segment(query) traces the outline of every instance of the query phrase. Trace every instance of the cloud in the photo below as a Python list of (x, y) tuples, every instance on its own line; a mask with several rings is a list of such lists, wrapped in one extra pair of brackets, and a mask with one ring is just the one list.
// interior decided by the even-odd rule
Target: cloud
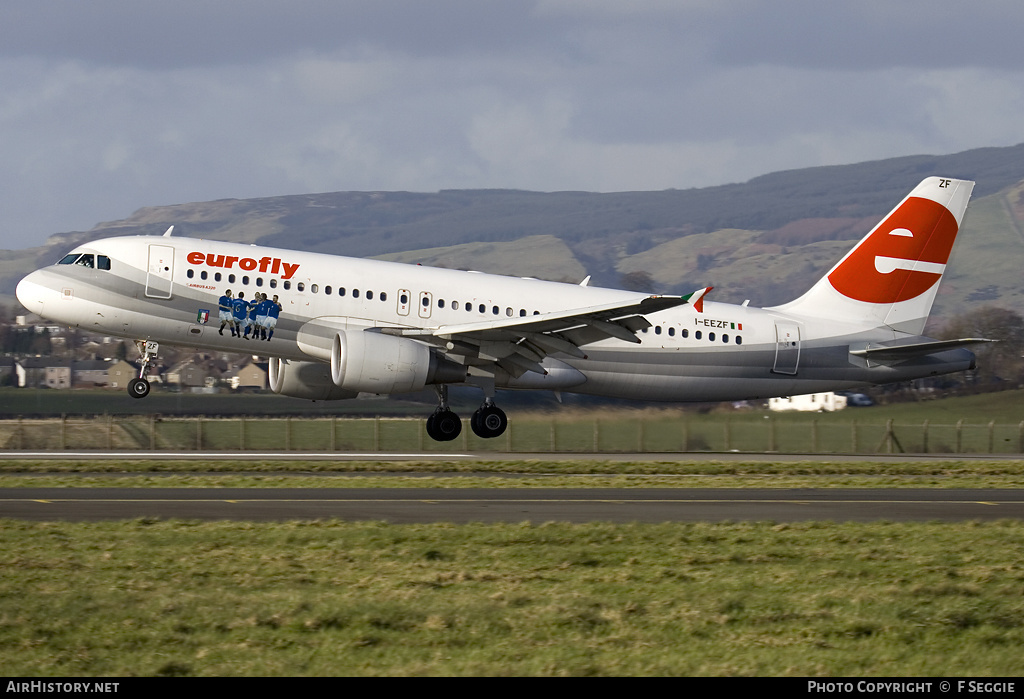
[(0, 248), (35, 244), (53, 232), (90, 227), (147, 205), (320, 191), (505, 187), (542, 190), (612, 190), (681, 188), (741, 181), (774, 170), (1024, 142), (1018, 117), (1024, 98), (1024, 71), (1015, 48), (1024, 9), (1006, 1), (968, 7), (945, 0), (853, 3), (653, 0), (624, 3), (617, 0), (468, 0), (345, 2), (321, 0), (140, 3), (133, 0), (7, 0), (0, 9)]

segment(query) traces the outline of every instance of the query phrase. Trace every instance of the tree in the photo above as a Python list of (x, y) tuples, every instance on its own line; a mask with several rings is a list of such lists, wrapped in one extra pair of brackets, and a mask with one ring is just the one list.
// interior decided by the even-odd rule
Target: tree
[(1024, 344), (1024, 317), (1012, 310), (991, 306), (987, 306), (954, 316), (939, 334), (940, 339), (981, 338), (997, 341), (972, 348), (977, 357), (978, 368), (975, 378), (976, 383), (989, 387), (1015, 387), (1024, 381), (1024, 359), (1021, 355)]
[(650, 274), (645, 271), (635, 271), (622, 275), (620, 282), (624, 289), (635, 291), (653, 293), (655, 290), (655, 283)]

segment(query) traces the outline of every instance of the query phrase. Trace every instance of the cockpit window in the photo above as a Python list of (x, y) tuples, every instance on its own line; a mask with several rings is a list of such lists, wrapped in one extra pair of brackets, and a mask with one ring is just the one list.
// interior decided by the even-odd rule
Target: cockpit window
[(110, 270), (110, 258), (105, 255), (95, 255), (87, 253), (69, 253), (56, 264), (67, 265), (75, 264), (90, 268), (96, 268), (102, 270)]

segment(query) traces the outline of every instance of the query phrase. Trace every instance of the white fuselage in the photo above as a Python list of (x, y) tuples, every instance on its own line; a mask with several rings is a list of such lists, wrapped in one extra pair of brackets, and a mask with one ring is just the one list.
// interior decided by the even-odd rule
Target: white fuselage
[[(61, 323), (105, 334), (231, 352), (250, 353), (298, 361), (330, 362), (332, 334), (339, 329), (433, 329), (533, 316), (646, 298), (642, 293), (196, 239), (165, 237), (129, 237), (98, 240), (75, 250), (109, 258), (109, 269), (59, 263), (28, 275), (18, 287), (18, 297), (29, 310)], [(469, 375), (489, 375), (499, 387), (551, 389), (636, 399), (667, 401), (703, 401), (763, 398), (889, 382), (970, 368), (974, 355), (961, 349), (904, 362), (878, 364), (850, 354), (854, 350), (906, 336), (888, 327), (867, 327), (825, 317), (805, 317), (780, 311), (704, 301), (702, 310), (688, 304), (646, 315), (650, 327), (638, 332), (639, 344), (606, 337), (580, 347), (585, 357), (556, 353), (543, 359), (547, 374), (528, 372), (518, 377), (487, 368), (482, 361), (470, 362)], [(281, 311), (271, 340), (237, 337), (219, 331), (218, 300), (227, 289), (250, 300), (257, 292), (279, 297)], [(441, 343), (432, 351), (447, 351)]]

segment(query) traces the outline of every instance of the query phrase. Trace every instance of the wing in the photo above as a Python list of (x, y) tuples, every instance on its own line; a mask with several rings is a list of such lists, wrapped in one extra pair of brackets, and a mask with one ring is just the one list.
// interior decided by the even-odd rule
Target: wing
[(506, 318), (488, 321), (445, 325), (432, 328), (382, 328), (381, 332), (412, 338), (432, 344), (456, 361), (473, 366), (497, 365), (516, 378), (529, 371), (541, 374), (547, 373), (541, 364), (546, 356), (561, 353), (580, 358), (587, 357), (581, 346), (611, 338), (640, 344), (636, 332), (651, 326), (644, 315), (688, 304), (698, 304), (710, 287), (683, 296), (649, 296), (621, 302), (515, 318)]

